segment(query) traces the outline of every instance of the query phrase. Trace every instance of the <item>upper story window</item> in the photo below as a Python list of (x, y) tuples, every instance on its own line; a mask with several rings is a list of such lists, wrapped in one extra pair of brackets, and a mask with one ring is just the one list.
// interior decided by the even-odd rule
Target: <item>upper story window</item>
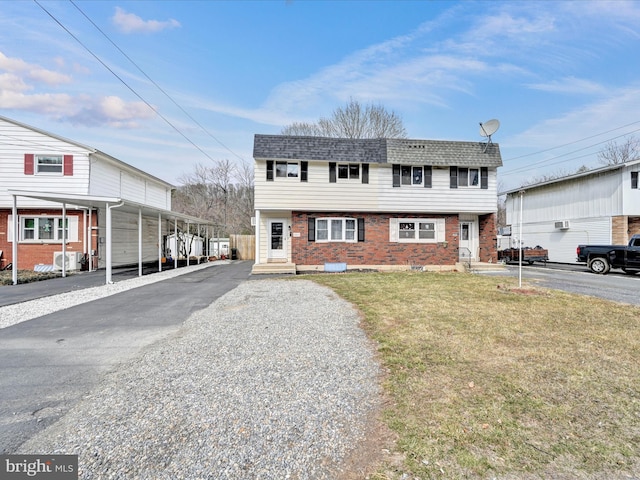
[(631, 172), (631, 188), (634, 189), (638, 189), (639, 187), (638, 176), (639, 172)]
[(393, 187), (410, 186), (419, 186), (427, 188), (432, 188), (432, 166), (421, 166), (399, 165), (394, 164), (392, 168), (393, 176)]
[(486, 167), (477, 168), (463, 167), (458, 167), (452, 166), (450, 169), (450, 188), (457, 188), (461, 187), (468, 188), (477, 188), (488, 189), (488, 168)]
[(363, 163), (341, 163), (329, 162), (329, 179), (330, 183), (336, 183), (339, 181), (359, 181), (365, 184), (369, 183), (369, 164)]
[(274, 181), (274, 179), (289, 179), (298, 180), (302, 182), (308, 182), (308, 162), (304, 161), (276, 161), (268, 160), (267, 162), (266, 181)]
[(69, 176), (73, 176), (73, 167), (74, 163), (73, 159), (73, 155), (30, 154), (24, 154), (24, 175), (44, 174), (48, 174)]
[(48, 173), (63, 174), (63, 157), (60, 155), (35, 155), (35, 161), (36, 173)]

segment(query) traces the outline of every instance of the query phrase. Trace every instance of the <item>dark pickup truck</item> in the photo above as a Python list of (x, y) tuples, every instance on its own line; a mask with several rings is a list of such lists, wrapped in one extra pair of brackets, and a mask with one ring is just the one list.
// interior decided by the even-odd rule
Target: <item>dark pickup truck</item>
[(621, 268), (625, 273), (632, 274), (640, 273), (640, 234), (632, 236), (627, 246), (623, 245), (579, 245), (577, 248), (577, 261), (586, 263), (589, 269), (593, 272), (599, 274), (607, 274), (611, 268)]

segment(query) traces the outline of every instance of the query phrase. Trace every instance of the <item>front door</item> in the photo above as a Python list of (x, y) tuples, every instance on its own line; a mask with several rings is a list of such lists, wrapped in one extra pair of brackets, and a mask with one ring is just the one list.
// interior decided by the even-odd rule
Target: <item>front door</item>
[(282, 220), (269, 220), (269, 246), (268, 259), (278, 261), (286, 261), (287, 255), (286, 249), (288, 234), (286, 221)]
[(476, 254), (475, 250), (474, 231), (474, 222), (468, 221), (460, 221), (459, 244), (459, 255), (461, 260), (467, 260), (465, 261), (475, 260)]

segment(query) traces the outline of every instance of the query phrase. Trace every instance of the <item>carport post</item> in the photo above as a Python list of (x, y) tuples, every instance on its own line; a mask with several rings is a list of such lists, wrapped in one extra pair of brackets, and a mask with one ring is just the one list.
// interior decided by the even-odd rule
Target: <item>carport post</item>
[(174, 269), (177, 269), (178, 262), (177, 258), (178, 250), (178, 245), (177, 224), (177, 217), (174, 217), (174, 230), (175, 248), (176, 252), (173, 252), (174, 264)]
[[(66, 203), (63, 202), (62, 205), (62, 277), (66, 277), (66, 240), (67, 242), (66, 233)], [(58, 227), (54, 225), (54, 229)]]
[(142, 210), (140, 207), (138, 210), (138, 268), (138, 276), (142, 277), (142, 245), (143, 247), (142, 238)]
[(124, 202), (120, 202), (119, 204), (110, 206), (107, 202), (105, 205), (106, 213), (106, 280), (105, 278), (106, 284), (113, 284), (112, 277), (112, 214), (111, 209), (120, 207), (124, 205)]
[(18, 241), (20, 237), (18, 216), (17, 203), (17, 196), (12, 194), (13, 200), (12, 212), (13, 232), (12, 255), (12, 281), (14, 286), (18, 283), (18, 279), (17, 275), (18, 271)]
[(158, 271), (161, 272), (162, 270), (162, 220), (161, 213), (158, 213)]

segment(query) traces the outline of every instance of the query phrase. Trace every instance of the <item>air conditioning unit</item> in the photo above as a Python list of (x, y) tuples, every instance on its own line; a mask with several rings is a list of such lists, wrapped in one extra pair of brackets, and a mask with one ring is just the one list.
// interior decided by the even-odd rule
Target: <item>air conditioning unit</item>
[[(82, 252), (65, 252), (66, 256), (65, 261), (65, 271), (79, 270), (81, 267)], [(63, 266), (63, 252), (54, 252), (53, 257), (53, 261), (54, 269), (58, 270), (62, 270)]]
[(570, 222), (567, 220), (562, 220), (564, 221), (559, 221), (555, 222), (555, 228), (564, 230), (569, 229), (570, 225)]

